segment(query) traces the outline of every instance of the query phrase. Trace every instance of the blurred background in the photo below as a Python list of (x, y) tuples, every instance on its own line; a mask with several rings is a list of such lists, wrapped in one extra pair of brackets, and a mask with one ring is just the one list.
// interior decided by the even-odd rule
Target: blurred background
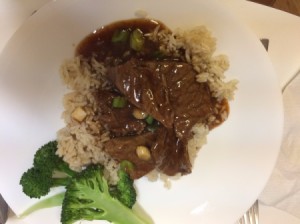
[(300, 16), (300, 0), (252, 0), (250, 1), (255, 2), (269, 6), (291, 13), (295, 15)]

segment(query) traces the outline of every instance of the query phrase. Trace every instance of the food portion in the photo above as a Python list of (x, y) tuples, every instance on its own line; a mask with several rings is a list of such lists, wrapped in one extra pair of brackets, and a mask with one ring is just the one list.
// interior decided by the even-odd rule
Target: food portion
[(69, 166), (55, 153), (57, 149), (57, 141), (51, 141), (38, 149), (34, 156), (33, 166), (23, 173), (20, 182), (24, 193), (31, 198), (40, 198), (47, 195), (53, 187), (65, 187), (65, 191), (42, 199), (25, 210), (20, 216), (22, 218), (38, 210), (52, 207), (61, 206), (61, 224), (71, 224), (83, 220), (106, 220), (112, 223), (127, 224), (149, 224), (153, 222), (140, 212), (131, 210), (135, 204), (137, 195), (134, 184), (127, 171), (130, 164), (124, 162), (118, 171), (118, 180), (115, 185), (109, 184), (107, 180), (104, 176), (104, 166), (91, 164), (86, 167), (81, 172), (77, 172), (70, 170)]
[[(61, 186), (67, 186), (72, 177), (76, 176), (76, 172), (70, 169), (67, 163), (62, 160), (62, 158), (56, 155), (57, 147), (57, 141), (51, 141), (39, 148), (34, 155), (33, 166), (24, 172), (20, 180), (20, 184), (22, 187), (24, 193), (31, 198), (40, 198), (48, 194), (51, 188)], [(54, 174), (59, 172), (61, 174), (59, 177), (54, 175)]]
[(149, 224), (153, 222), (148, 221), (142, 216), (136, 213), (131, 210), (136, 198), (136, 193), (133, 187), (133, 182), (128, 176), (126, 172), (122, 170), (119, 171), (120, 180), (115, 188), (111, 188), (103, 176), (103, 166), (97, 165), (90, 165), (84, 170), (71, 180), (70, 184), (66, 187), (66, 191), (64, 199), (62, 203), (61, 224), (71, 224), (83, 220), (106, 220), (112, 223), (119, 224)]
[(229, 106), (228, 101), (232, 99), (237, 84), (236, 80), (225, 81), (224, 73), (229, 67), (227, 57), (223, 55), (214, 55), (216, 42), (207, 29), (203, 26), (184, 31), (180, 30), (172, 31), (159, 21), (144, 19), (134, 19), (112, 23), (96, 30), (84, 39), (77, 47), (75, 57), (64, 63), (61, 72), (64, 82), (72, 91), (64, 97), (65, 111), (63, 115), (67, 126), (58, 132), (58, 154), (76, 171), (89, 164), (102, 164), (106, 168), (105, 175), (113, 184), (118, 179), (116, 171), (123, 161), (128, 161), (133, 165), (128, 172), (133, 179), (154, 175), (171, 176), (188, 174), (192, 172), (192, 165), (197, 151), (206, 141), (205, 137), (210, 130), (224, 122), (229, 114)]
[(77, 47), (75, 56), (61, 66), (61, 76), (64, 83), (71, 91), (64, 96), (64, 109), (63, 116), (66, 126), (57, 132), (57, 140), (44, 144), (35, 154), (33, 164), (20, 178), (20, 184), (25, 194), (31, 198), (40, 198), (48, 194), (53, 187), (65, 187), (65, 192), (51, 196), (37, 203), (24, 212), (24, 216), (39, 209), (62, 205), (61, 223), (69, 224), (82, 220), (106, 220), (113, 223), (135, 224), (153, 223), (150, 219), (131, 209), (136, 203), (137, 196), (133, 180), (146, 176), (150, 179), (170, 177), (190, 174), (197, 152), (206, 141), (206, 137), (209, 131), (223, 123), (229, 115), (229, 100), (232, 100), (237, 82), (236, 80), (225, 81), (224, 72), (230, 67), (225, 55), (215, 55), (216, 41), (204, 26), (184, 31), (180, 30), (172, 31), (159, 21), (144, 19), (132, 19), (107, 25), (87, 36)]

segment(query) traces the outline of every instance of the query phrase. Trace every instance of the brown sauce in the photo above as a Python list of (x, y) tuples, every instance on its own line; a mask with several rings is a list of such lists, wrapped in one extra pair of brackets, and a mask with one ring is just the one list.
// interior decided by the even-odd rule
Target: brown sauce
[(114, 43), (111, 41), (113, 36), (116, 31), (124, 30), (130, 32), (136, 29), (139, 29), (145, 34), (152, 32), (155, 28), (160, 27), (159, 29), (167, 29), (165, 25), (160, 22), (155, 20), (141, 19), (132, 19), (130, 20), (125, 20), (107, 25), (97, 30), (88, 36), (82, 41), (81, 41), (76, 50), (76, 55), (80, 55), (86, 58), (94, 57), (99, 61), (104, 62), (109, 65), (114, 65), (122, 63), (127, 60), (133, 57), (137, 57), (147, 59), (156, 57), (159, 51), (158, 44), (153, 42), (146, 39), (143, 50), (142, 52), (137, 52), (131, 49), (129, 45), (129, 39), (124, 43)]

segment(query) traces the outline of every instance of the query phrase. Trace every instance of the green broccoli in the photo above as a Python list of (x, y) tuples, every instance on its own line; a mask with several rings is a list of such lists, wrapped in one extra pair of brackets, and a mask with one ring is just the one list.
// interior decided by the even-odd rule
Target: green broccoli
[[(136, 214), (129, 208), (123, 204), (115, 197), (110, 194), (110, 188), (103, 174), (104, 169), (103, 166), (97, 165), (91, 165), (73, 178), (66, 188), (66, 191), (62, 206), (61, 221), (62, 224), (71, 224), (80, 220), (106, 220), (115, 224), (144, 224), (149, 222), (144, 220)], [(127, 184), (118, 186), (125, 193)], [(120, 177), (127, 179), (126, 174), (120, 171)], [(127, 191), (132, 193), (132, 190)], [(135, 195), (131, 196), (135, 198)]]
[(45, 179), (45, 174), (41, 171), (33, 167), (29, 169), (22, 175), (20, 182), (23, 188), (23, 192), (28, 196), (31, 198), (38, 198), (41, 196), (48, 194), (52, 185), (51, 178), (47, 177)]
[(53, 172), (57, 171), (62, 172), (71, 177), (75, 175), (76, 172), (70, 169), (68, 163), (64, 162), (62, 158), (57, 155), (56, 156), (57, 146), (57, 141), (51, 141), (49, 142), (38, 149), (34, 156), (34, 159), (33, 166), (45, 172), (51, 172), (53, 175)]
[(136, 201), (136, 191), (133, 185), (133, 181), (130, 177), (128, 173), (121, 167), (121, 168), (118, 172), (118, 174), (119, 180), (115, 186), (111, 186), (110, 189), (110, 194), (114, 197), (116, 198), (122, 203), (129, 208), (132, 208)]
[[(65, 162), (57, 155), (55, 153), (57, 149), (57, 141), (52, 141), (39, 148), (34, 157), (33, 167), (24, 172), (20, 180), (24, 193), (31, 198), (39, 198), (43, 196), (47, 195), (52, 187), (61, 186), (66, 186), (70, 181), (71, 177), (77, 173), (70, 169), (67, 163)], [(54, 177), (54, 173), (58, 171), (62, 173), (66, 176), (58, 178), (59, 177)]]

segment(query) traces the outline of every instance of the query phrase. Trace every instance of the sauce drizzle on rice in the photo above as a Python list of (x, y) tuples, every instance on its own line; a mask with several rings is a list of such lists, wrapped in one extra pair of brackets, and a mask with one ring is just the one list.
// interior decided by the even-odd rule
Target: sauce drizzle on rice
[[(61, 75), (64, 82), (72, 91), (64, 96), (64, 105), (65, 109), (63, 116), (67, 126), (58, 132), (58, 155), (62, 156), (70, 165), (74, 169), (80, 169), (84, 166), (91, 163), (102, 163), (106, 168), (106, 177), (114, 184), (117, 178), (116, 171), (121, 161), (126, 160), (132, 162), (135, 168), (130, 173), (133, 178), (139, 178), (144, 175), (165, 177), (191, 173), (193, 161), (200, 147), (206, 143), (206, 136), (210, 130), (221, 124), (227, 119), (229, 111), (228, 101), (233, 99), (234, 92), (237, 84), (236, 80), (225, 82), (224, 72), (228, 69), (229, 65), (226, 55), (214, 55), (216, 41), (207, 29), (203, 26), (184, 31), (178, 30), (171, 32), (165, 25), (158, 21), (143, 19), (134, 19), (114, 23), (103, 27), (85, 38), (77, 47), (75, 57), (62, 64)], [(146, 149), (147, 159), (143, 159), (137, 150), (141, 145)], [(117, 99), (125, 98), (125, 104), (119, 105)], [(136, 117), (137, 111), (139, 115), (144, 113), (145, 117)]]

